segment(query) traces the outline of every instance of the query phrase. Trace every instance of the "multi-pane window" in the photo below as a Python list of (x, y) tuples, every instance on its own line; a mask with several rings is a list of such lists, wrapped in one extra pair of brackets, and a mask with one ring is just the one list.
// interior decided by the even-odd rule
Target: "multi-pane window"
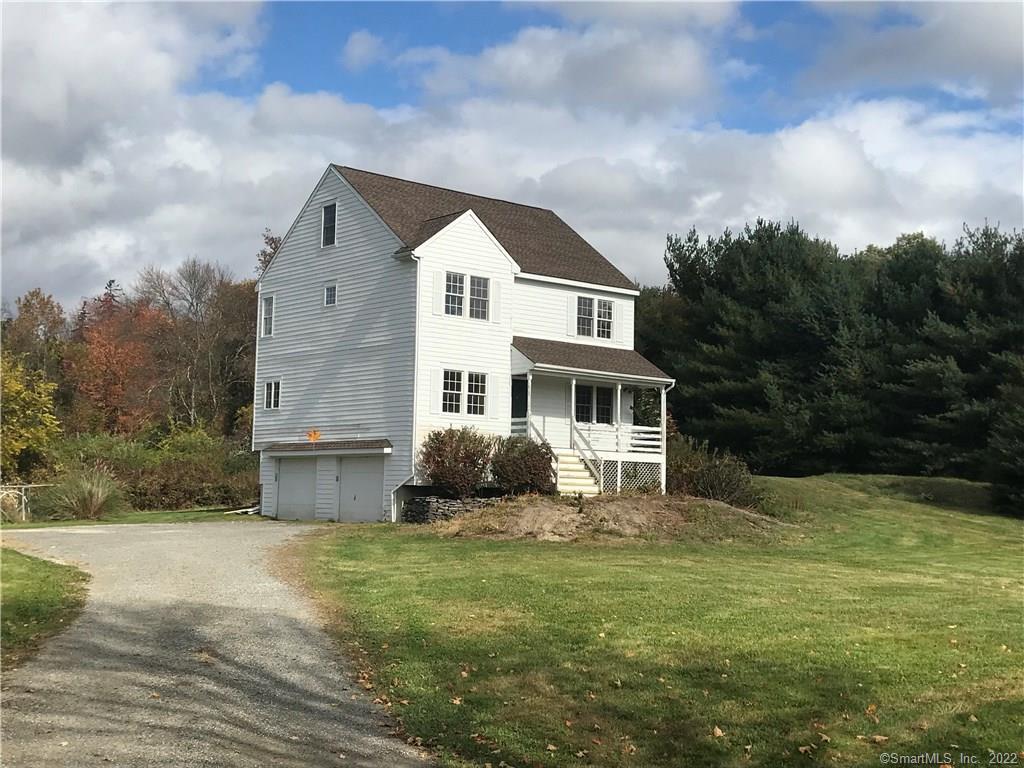
[(324, 306), (332, 306), (336, 305), (337, 299), (337, 285), (329, 285), (324, 287)]
[(468, 415), (485, 415), (486, 386), (486, 374), (470, 372), (467, 375), (467, 405), (466, 410)]
[(263, 298), (262, 307), (262, 336), (272, 336), (274, 325), (274, 296), (268, 296)]
[(322, 247), (335, 245), (336, 236), (336, 203), (332, 203), (322, 207)]
[(442, 411), (446, 413), (460, 413), (461, 407), (462, 379), (462, 371), (444, 370), (443, 375), (442, 404)]
[(487, 320), (489, 311), (489, 278), (470, 276), (470, 297), (469, 314), (470, 318), (476, 319)]
[(264, 409), (278, 409), (280, 405), (280, 381), (267, 381), (265, 384), (265, 390)]
[(465, 287), (465, 276), (458, 273), (446, 272), (444, 309), (446, 315), (452, 315), (461, 316), (463, 313), (463, 307)]
[(577, 335), (584, 336), (593, 336), (594, 310), (594, 302), (593, 298), (585, 297), (578, 297), (577, 304)]
[(597, 304), (597, 311), (596, 334), (597, 338), (612, 339), (613, 305), (611, 300), (598, 299)]
[(584, 385), (577, 385), (575, 396), (575, 420), (579, 423), (590, 423), (593, 419), (593, 387)]
[(611, 388), (603, 387), (597, 387), (595, 390), (596, 397), (595, 412), (595, 420), (597, 423), (612, 424), (612, 412), (613, 393)]

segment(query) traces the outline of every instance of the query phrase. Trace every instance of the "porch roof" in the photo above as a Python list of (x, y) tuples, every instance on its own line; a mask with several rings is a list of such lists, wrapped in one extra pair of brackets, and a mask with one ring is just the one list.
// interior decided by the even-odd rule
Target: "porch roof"
[(291, 452), (324, 453), (344, 451), (355, 453), (363, 451), (370, 452), (390, 452), (392, 448), (391, 442), (387, 439), (348, 439), (346, 440), (334, 440), (311, 442), (279, 442), (268, 445), (262, 450), (270, 452)]
[(674, 381), (671, 377), (634, 350), (515, 336), (512, 340), (513, 347), (540, 368), (569, 372), (615, 375), (668, 383)]

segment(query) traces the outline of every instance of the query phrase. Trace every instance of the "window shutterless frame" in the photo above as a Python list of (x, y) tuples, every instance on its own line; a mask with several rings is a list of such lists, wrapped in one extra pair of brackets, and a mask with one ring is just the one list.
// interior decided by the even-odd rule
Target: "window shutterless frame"
[(321, 247), (333, 246), (336, 241), (336, 225), (337, 205), (336, 201), (322, 206), (322, 230)]
[(264, 409), (279, 409), (280, 405), (280, 380), (265, 382), (264, 403)]
[(594, 318), (594, 298), (580, 296), (577, 300), (577, 335), (582, 336), (593, 336)]
[(596, 333), (597, 338), (607, 339), (611, 339), (613, 335), (612, 331), (613, 321), (613, 301), (604, 299), (597, 299), (597, 306)]
[(323, 296), (323, 302), (324, 306), (335, 306), (337, 303), (337, 284), (331, 284), (324, 287)]
[(275, 296), (264, 296), (262, 300), (261, 337), (268, 337), (273, 336), (274, 324)]

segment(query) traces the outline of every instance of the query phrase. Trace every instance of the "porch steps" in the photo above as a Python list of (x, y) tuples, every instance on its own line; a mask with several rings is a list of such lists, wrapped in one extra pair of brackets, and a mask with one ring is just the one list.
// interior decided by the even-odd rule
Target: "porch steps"
[(558, 479), (557, 490), (560, 494), (567, 495), (582, 494), (588, 496), (599, 494), (599, 488), (595, 479), (587, 467), (574, 451), (556, 451), (556, 459), (558, 466)]

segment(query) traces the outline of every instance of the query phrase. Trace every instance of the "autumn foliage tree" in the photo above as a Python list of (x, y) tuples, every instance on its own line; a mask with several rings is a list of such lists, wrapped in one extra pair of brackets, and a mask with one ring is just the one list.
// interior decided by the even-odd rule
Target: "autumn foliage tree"
[(28, 369), (20, 360), (7, 352), (0, 356), (0, 401), (3, 409), (0, 430), (0, 475), (5, 482), (29, 479), (33, 469), (40, 464), (45, 451), (59, 435), (60, 427), (54, 412), (53, 396), (56, 386), (53, 382), (47, 381), (41, 372)]

